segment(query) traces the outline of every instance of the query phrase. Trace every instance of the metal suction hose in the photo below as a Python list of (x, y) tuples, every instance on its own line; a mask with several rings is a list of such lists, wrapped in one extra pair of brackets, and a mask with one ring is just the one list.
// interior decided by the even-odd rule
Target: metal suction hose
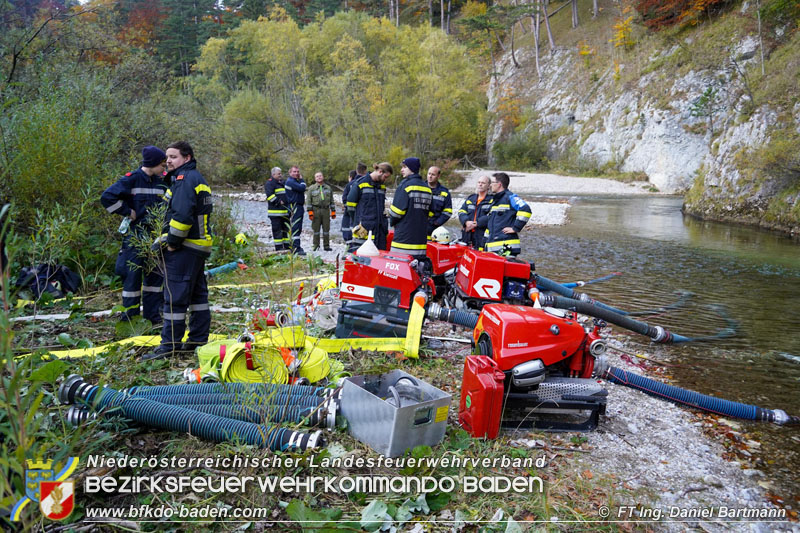
[(713, 413), (747, 420), (771, 422), (780, 425), (800, 425), (800, 417), (787, 415), (783, 410), (762, 408), (757, 406), (721, 399), (660, 382), (613, 366), (609, 366), (604, 356), (596, 360), (594, 372), (596, 376), (614, 383), (627, 386), (644, 392), (652, 396), (672, 401), (676, 403), (696, 408)]

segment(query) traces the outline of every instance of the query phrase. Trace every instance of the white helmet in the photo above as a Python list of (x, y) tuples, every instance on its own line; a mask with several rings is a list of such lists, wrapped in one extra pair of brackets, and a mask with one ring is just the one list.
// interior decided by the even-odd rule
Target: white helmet
[(432, 240), (439, 243), (448, 244), (450, 243), (452, 239), (450, 233), (446, 228), (442, 227), (437, 227), (432, 233)]

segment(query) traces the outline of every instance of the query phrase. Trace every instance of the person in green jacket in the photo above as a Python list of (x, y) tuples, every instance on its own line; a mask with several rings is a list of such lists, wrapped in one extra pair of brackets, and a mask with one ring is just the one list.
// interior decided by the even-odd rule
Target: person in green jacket
[(315, 183), (308, 187), (306, 191), (306, 203), (309, 218), (312, 222), (313, 238), (313, 251), (318, 250), (320, 245), (320, 229), (322, 229), (322, 233), (325, 251), (331, 251), (330, 242), (330, 220), (336, 218), (335, 205), (333, 198), (332, 189), (328, 185), (324, 183), (324, 176), (322, 172), (317, 172), (314, 177)]

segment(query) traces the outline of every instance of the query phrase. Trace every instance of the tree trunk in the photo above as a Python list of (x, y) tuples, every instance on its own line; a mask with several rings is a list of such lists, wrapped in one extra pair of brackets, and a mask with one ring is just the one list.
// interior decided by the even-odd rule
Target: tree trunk
[(599, 12), (598, 5), (598, 0), (593, 0), (593, 4), (592, 15), (593, 18), (596, 18)]
[(578, 15), (578, 9), (577, 0), (573, 0), (571, 1), (572, 5), (572, 28), (577, 28), (579, 24)]
[(451, 20), (451, 1), (453, 0), (448, 0), (447, 5), (447, 12), (446, 29), (446, 33), (449, 35), (451, 32), (450, 24)]
[(555, 45), (554, 40), (551, 29), (547, 12), (547, 5), (549, 2), (549, 0), (540, 0), (542, 8), (542, 12), (546, 30), (549, 42), (551, 54), (555, 49)]
[(511, 50), (511, 55), (513, 64), (515, 68), (520, 68), (520, 66), (516, 59), (515, 54), (515, 45), (514, 41), (515, 33), (515, 29), (516, 23), (511, 26), (511, 39), (510, 37), (511, 43), (510, 42)]
[(539, 54), (540, 36), (540, 13), (537, 7), (535, 16), (533, 18), (533, 25), (532, 29), (534, 36), (534, 42), (535, 64), (538, 78), (541, 79), (541, 74)]
[(440, 0), (440, 27), (442, 31), (446, 31), (445, 24), (445, 4), (444, 0)]
[(428, 0), (429, 18), (429, 25), (432, 26), (434, 25), (433, 18), (434, 20), (433, 11), (433, 0)]

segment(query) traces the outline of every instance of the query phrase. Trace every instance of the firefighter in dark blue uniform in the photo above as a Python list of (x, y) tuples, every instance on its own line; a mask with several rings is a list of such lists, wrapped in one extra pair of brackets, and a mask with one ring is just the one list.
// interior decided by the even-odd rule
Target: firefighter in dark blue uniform
[(268, 205), (268, 214), (271, 224), (274, 244), (276, 251), (283, 251), (289, 249), (289, 239), (288, 235), (289, 225), (289, 213), (286, 200), (285, 187), (281, 178), (282, 172), (279, 167), (272, 167), (270, 177), (264, 187)]
[(477, 192), (471, 195), (467, 198), (458, 212), (459, 220), (462, 226), (462, 234), (461, 241), (475, 249), (482, 250), (484, 246), (485, 238), (484, 233), (488, 225), (488, 219), (493, 198), (489, 191), (490, 178), (487, 176), (479, 176), (477, 184)]
[(424, 258), (426, 254), (428, 236), (427, 230), (432, 200), (431, 189), (418, 173), (420, 168), (420, 163), (419, 159), (412, 157), (402, 161), (401, 173), (405, 179), (399, 184), (389, 211), (390, 219), (395, 231), (391, 246), (391, 251), (410, 255), (418, 259)]
[[(212, 241), (209, 225), (213, 207), (210, 187), (197, 169), (192, 148), (186, 141), (179, 141), (168, 146), (166, 153), (172, 184), (167, 196), (169, 200), (165, 230), (158, 242), (162, 253), (165, 278), (163, 325), (160, 346), (153, 352), (143, 356), (143, 360), (165, 358), (178, 352), (187, 353), (208, 342), (211, 319), (205, 271), (205, 261), (211, 255)], [(182, 343), (186, 326), (186, 312), (190, 312), (188, 337), (186, 342)]]
[(341, 226), (342, 236), (346, 246), (349, 246), (352, 239), (352, 235), (351, 218), (349, 210), (347, 208), (347, 198), (354, 182), (356, 181), (357, 171), (351, 170), (348, 177), (348, 182), (345, 186), (342, 195), (342, 201), (344, 208), (344, 213), (341, 220)]
[(291, 228), (290, 245), (292, 252), (302, 256), (307, 255), (301, 246), (301, 238), (303, 218), (305, 213), (304, 206), (306, 185), (297, 166), (291, 166), (289, 173), (289, 177), (284, 184), (287, 204), (291, 221)]
[(135, 243), (149, 237), (149, 231), (160, 226), (160, 221), (153, 221), (149, 209), (162, 202), (168, 186), (162, 179), (167, 154), (155, 146), (146, 146), (142, 151), (142, 164), (140, 168), (128, 173), (104, 191), (101, 196), (101, 203), (108, 212), (126, 217), (129, 222), (115, 266), (115, 271), (123, 280), (122, 303), (125, 308), (124, 317), (128, 319), (140, 313), (140, 300), (142, 304), (144, 317), (154, 325), (160, 325), (162, 321), (161, 312), (163, 304), (163, 276), (158, 269), (147, 266), (143, 254), (135, 248)]
[(434, 230), (443, 225), (449, 220), (453, 213), (452, 204), (452, 198), (449, 190), (439, 182), (441, 171), (439, 167), (433, 166), (429, 168), (427, 175), (427, 183), (432, 193), (432, 202), (427, 227), (427, 232), (429, 239)]
[(485, 234), (486, 238), (485, 247), (486, 251), (500, 254), (516, 256), (521, 252), (519, 233), (531, 218), (531, 208), (515, 194), (508, 190), (510, 179), (506, 173), (499, 172), (494, 174), (490, 182), (493, 198)]
[(350, 211), (353, 230), (353, 237), (348, 251), (354, 251), (365, 242), (370, 230), (376, 247), (381, 250), (385, 250), (388, 232), (388, 225), (385, 213), (385, 181), (393, 172), (392, 166), (385, 162), (375, 165), (375, 170), (359, 179), (353, 184), (347, 198), (346, 210)]

